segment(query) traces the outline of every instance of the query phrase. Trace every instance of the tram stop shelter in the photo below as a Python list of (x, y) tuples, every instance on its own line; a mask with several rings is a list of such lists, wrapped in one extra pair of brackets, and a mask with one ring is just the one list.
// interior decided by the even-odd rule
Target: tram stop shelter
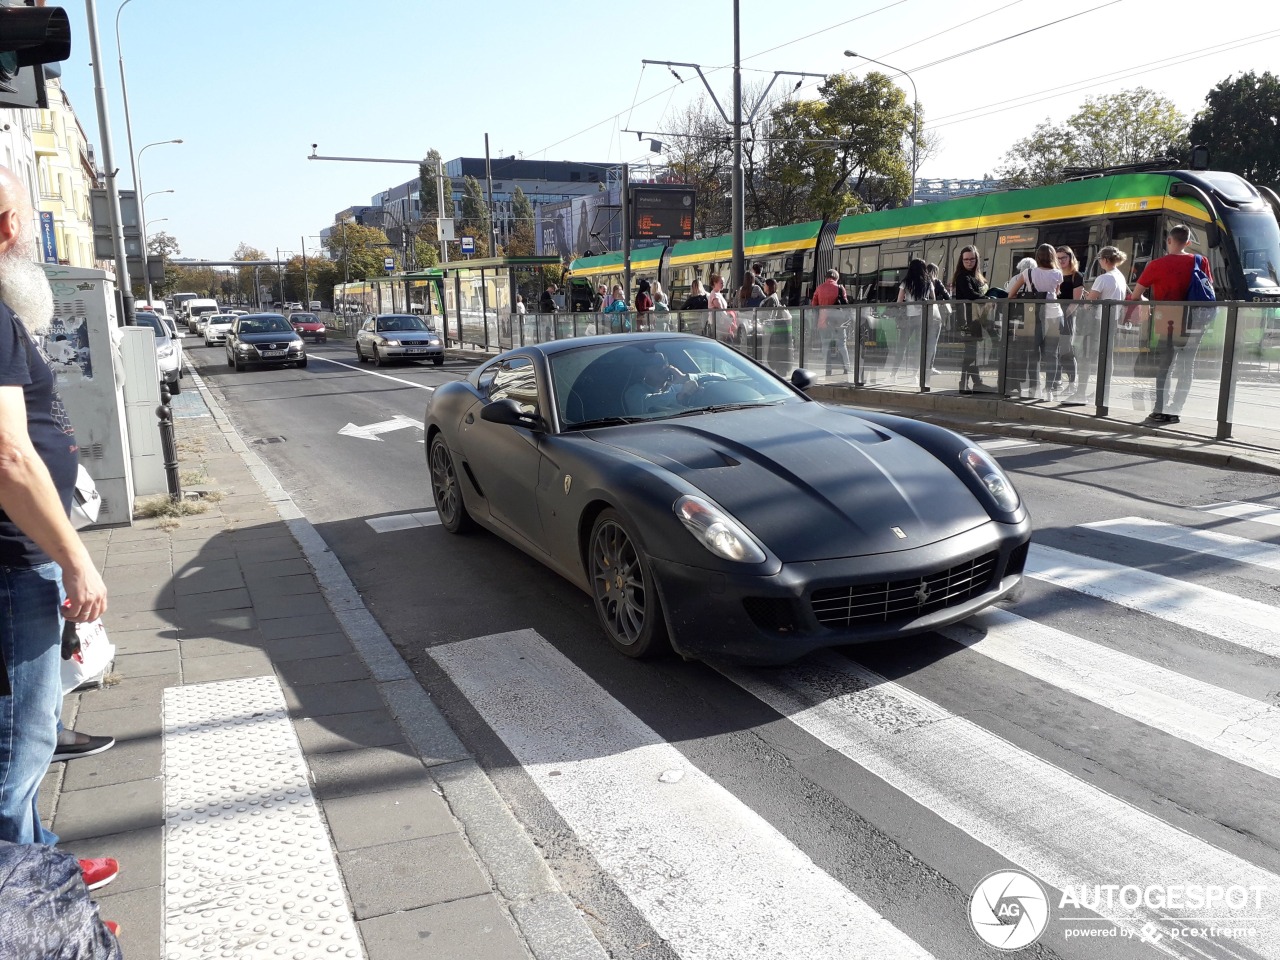
[(486, 348), (508, 349), (526, 340), (523, 329), (515, 322), (516, 296), (523, 297), (529, 324), (534, 324), (542, 293), (550, 283), (560, 283), (564, 270), (558, 256), (531, 256), (527, 257), (502, 257), (453, 261), (435, 266), (431, 273), (441, 275), (439, 288), (443, 299), (443, 315), (447, 337), (459, 343), (469, 343)]

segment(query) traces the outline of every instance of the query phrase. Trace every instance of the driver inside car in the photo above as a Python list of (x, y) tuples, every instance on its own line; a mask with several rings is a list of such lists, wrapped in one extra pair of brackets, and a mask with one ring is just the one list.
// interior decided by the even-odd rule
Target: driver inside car
[(623, 407), (626, 415), (631, 416), (662, 412), (683, 408), (683, 403), (697, 391), (697, 382), (689, 375), (668, 364), (664, 355), (657, 351), (644, 351), (636, 378), (623, 392)]

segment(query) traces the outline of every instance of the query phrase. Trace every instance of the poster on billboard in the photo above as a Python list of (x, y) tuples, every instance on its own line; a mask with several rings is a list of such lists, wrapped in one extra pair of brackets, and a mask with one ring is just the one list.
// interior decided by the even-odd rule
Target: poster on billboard
[(617, 202), (610, 203), (610, 194), (603, 192), (535, 206), (535, 234), (538, 256), (556, 255), (564, 259), (618, 249), (621, 245), (620, 210)]

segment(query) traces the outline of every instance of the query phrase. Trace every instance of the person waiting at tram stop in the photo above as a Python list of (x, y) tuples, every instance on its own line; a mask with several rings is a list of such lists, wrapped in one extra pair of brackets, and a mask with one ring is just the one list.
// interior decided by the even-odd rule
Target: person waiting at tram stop
[(913, 258), (908, 264), (907, 272), (898, 289), (897, 303), (906, 305), (897, 312), (897, 338), (894, 351), (893, 373), (895, 377), (914, 371), (918, 362), (918, 352), (923, 325), (928, 321), (921, 304), (934, 301), (936, 297), (934, 278), (930, 275), (929, 264), (921, 258)]
[(636, 330), (643, 330), (648, 329), (651, 314), (654, 308), (654, 303), (651, 293), (651, 282), (646, 278), (641, 278), (638, 283), (635, 300), (636, 318)]
[[(1157, 306), (1152, 308), (1156, 335), (1160, 340), (1153, 409), (1146, 423), (1178, 423), (1193, 379), (1195, 358), (1200, 346), (1204, 327), (1194, 316), (1194, 310), (1178, 306)], [(1143, 271), (1132, 291), (1131, 298), (1137, 301), (1149, 290), (1153, 301), (1186, 301), (1190, 293), (1196, 256), (1188, 247), (1191, 241), (1190, 227), (1181, 224), (1171, 227), (1165, 239), (1166, 255), (1151, 261)], [(1202, 257), (1204, 273), (1210, 285), (1213, 280), (1208, 258)], [(1170, 389), (1170, 379), (1176, 380), (1176, 386)]]
[(758, 316), (769, 332), (767, 362), (771, 369), (785, 377), (791, 372), (793, 343), (792, 316), (789, 310), (784, 307), (778, 294), (776, 280), (770, 278), (763, 281), (765, 296), (758, 307)]
[[(1076, 399), (1077, 361), (1075, 346), (1077, 307), (1069, 302), (1083, 299), (1084, 293), (1084, 278), (1079, 268), (1079, 261), (1070, 246), (1057, 246), (1055, 254), (1057, 263), (1064, 276), (1058, 290), (1057, 299), (1066, 303), (1059, 325), (1056, 349), (1048, 358), (1048, 372), (1046, 384), (1048, 398), (1074, 403)], [(1064, 374), (1067, 379), (1065, 387), (1062, 382)]]
[[(1097, 259), (1102, 271), (1095, 277), (1090, 290), (1085, 292), (1083, 299), (1090, 301), (1125, 301), (1128, 297), (1128, 281), (1120, 268), (1127, 260), (1126, 252), (1108, 244), (1099, 251)], [(1088, 360), (1092, 353), (1092, 341), (1101, 324), (1110, 320), (1111, 316), (1103, 311), (1109, 309), (1100, 305), (1089, 309), (1088, 314), (1082, 309), (1077, 310), (1076, 335), (1079, 350), (1087, 360), (1080, 367), (1080, 386), (1076, 396), (1080, 401), (1087, 397), (1091, 367)]]
[(1063, 279), (1063, 273), (1056, 265), (1056, 248), (1046, 242), (1037, 247), (1033, 266), (1019, 273), (1009, 284), (1009, 299), (1029, 299), (1034, 302), (1022, 306), (1035, 315), (1032, 323), (1024, 322), (1010, 351), (1010, 379), (1014, 381), (1009, 388), (1019, 396), (1037, 400), (1046, 396), (1040, 384), (1041, 369), (1046, 349), (1046, 330), (1053, 329), (1052, 346), (1056, 351), (1057, 337), (1063, 314), (1061, 306), (1056, 302), (1057, 291)]
[[(836, 311), (821, 308), (818, 312), (817, 329), (823, 344), (827, 376), (832, 375), (833, 362), (838, 358), (842, 364), (842, 372), (848, 375), (851, 365), (846, 339), (847, 329), (843, 317)], [(810, 298), (811, 305), (828, 308), (849, 303), (844, 288), (839, 282), (840, 272), (834, 268), (827, 271), (825, 280), (814, 291)]]
[(985, 322), (985, 312), (988, 308), (985, 301), (989, 287), (980, 265), (979, 252), (976, 246), (968, 245), (960, 251), (952, 278), (953, 298), (960, 302), (956, 305), (961, 311), (960, 331), (963, 338), (963, 352), (959, 388), (961, 394), (967, 394), (984, 387), (978, 360), (978, 347), (986, 331)]
[(622, 286), (616, 283), (611, 290), (611, 301), (603, 312), (608, 315), (608, 324), (610, 332), (615, 333), (631, 332), (633, 328), (632, 320), (629, 314), (629, 309)]

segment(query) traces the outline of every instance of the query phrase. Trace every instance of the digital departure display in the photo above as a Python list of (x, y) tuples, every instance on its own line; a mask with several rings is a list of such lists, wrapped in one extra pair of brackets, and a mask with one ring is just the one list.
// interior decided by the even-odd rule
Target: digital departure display
[(667, 186), (639, 185), (631, 187), (630, 214), (632, 239), (658, 239), (689, 240), (694, 238), (693, 225), (695, 188), (684, 186)]

